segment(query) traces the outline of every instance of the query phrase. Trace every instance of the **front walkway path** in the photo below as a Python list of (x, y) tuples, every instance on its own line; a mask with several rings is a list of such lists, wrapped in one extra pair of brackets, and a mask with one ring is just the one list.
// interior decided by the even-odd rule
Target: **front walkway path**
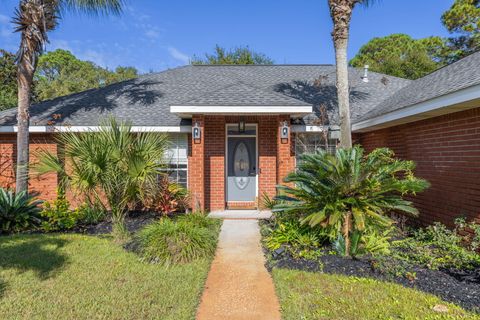
[(258, 319), (266, 320), (280, 319), (280, 308), (271, 277), (264, 265), (265, 261), (260, 242), (261, 239), (257, 220), (224, 220), (219, 238), (218, 248), (207, 279), (206, 286), (197, 314), (197, 320), (228, 319), (247, 319), (251, 320)]

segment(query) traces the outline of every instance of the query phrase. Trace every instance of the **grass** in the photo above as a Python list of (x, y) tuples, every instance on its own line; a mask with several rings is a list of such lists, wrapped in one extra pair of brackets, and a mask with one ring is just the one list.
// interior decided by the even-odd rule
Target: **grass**
[[(480, 319), (480, 316), (468, 312), (452, 304), (447, 303), (432, 295), (424, 293), (395, 284), (369, 279), (290, 270), (274, 268), (273, 277), (282, 310), (282, 318), (286, 320), (293, 319), (297, 320), (318, 319), (340, 319), (344, 320), (355, 319), (406, 319)], [(436, 312), (431, 309), (437, 304), (448, 305), (449, 312), (445, 313)]]
[(208, 271), (210, 261), (205, 259), (182, 265), (173, 265), (168, 267), (140, 262), (137, 256), (112, 243), (111, 239), (74, 234), (23, 235), (0, 237), (0, 311), (1, 319), (193, 319)]

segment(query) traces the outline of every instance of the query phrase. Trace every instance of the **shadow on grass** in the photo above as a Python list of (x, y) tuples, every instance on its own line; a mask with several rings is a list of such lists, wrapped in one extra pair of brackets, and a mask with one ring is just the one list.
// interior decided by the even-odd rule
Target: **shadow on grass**
[(0, 279), (0, 300), (3, 296), (7, 286), (6, 282), (2, 279)]
[[(19, 272), (33, 271), (39, 279), (44, 280), (52, 276), (54, 272), (63, 267), (68, 261), (67, 257), (59, 252), (59, 249), (63, 247), (68, 241), (67, 240), (45, 236), (37, 236), (35, 237), (13, 237), (6, 241), (0, 242), (0, 269), (14, 269)], [(0, 298), (6, 286), (4, 281), (0, 278)]]

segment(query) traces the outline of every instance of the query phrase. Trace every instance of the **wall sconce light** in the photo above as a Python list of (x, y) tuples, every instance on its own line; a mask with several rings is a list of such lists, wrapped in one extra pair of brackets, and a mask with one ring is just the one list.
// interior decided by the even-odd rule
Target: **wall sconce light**
[(240, 120), (238, 124), (238, 129), (239, 133), (244, 133), (245, 131), (245, 120), (242, 118), (240, 118)]
[(282, 143), (287, 143), (289, 138), (289, 129), (288, 122), (284, 120), (283, 125), (281, 128), (281, 132), (280, 135)]
[(201, 129), (197, 121), (192, 129), (192, 136), (195, 141), (199, 141), (201, 138)]

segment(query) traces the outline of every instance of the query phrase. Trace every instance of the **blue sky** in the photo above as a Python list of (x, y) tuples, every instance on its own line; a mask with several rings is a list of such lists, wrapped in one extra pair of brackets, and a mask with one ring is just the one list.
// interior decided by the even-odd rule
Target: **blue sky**
[[(158, 71), (188, 63), (189, 57), (211, 52), (216, 44), (226, 47), (246, 45), (271, 57), (277, 63), (334, 63), (334, 54), (330, 33), (332, 27), (326, 0), (245, 0), (241, 1), (221, 0), (177, 0), (173, 1), (143, 0), (126, 0), (126, 7), (123, 14), (117, 17), (94, 17), (69, 14), (63, 17), (57, 30), (51, 33), (47, 51), (59, 48), (68, 49), (80, 58), (111, 68), (120, 65), (137, 67), (141, 72)], [(454, 0), (381, 0), (368, 9), (357, 7), (353, 15), (349, 55), (351, 59), (361, 46), (373, 37), (397, 33), (405, 33), (417, 38), (433, 35), (448, 36), (440, 21), (441, 14), (451, 6)], [(0, 47), (14, 52), (18, 45), (18, 35), (12, 33), (11, 17), (19, 0), (0, 0)]]

